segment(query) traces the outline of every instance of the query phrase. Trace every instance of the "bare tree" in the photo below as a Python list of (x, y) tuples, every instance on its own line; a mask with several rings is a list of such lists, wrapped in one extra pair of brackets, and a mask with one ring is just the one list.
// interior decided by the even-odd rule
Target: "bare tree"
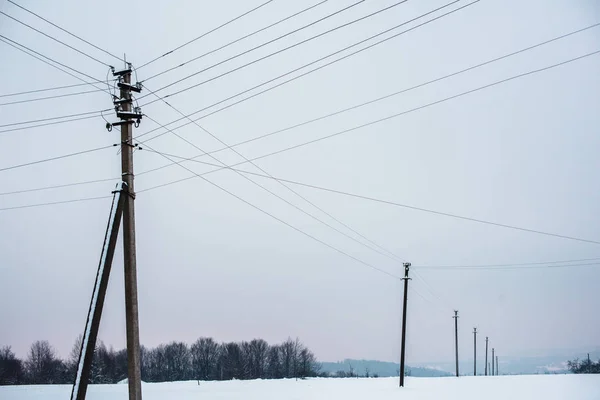
[(218, 379), (219, 375), (217, 365), (219, 357), (219, 345), (211, 338), (199, 338), (191, 347), (190, 351), (193, 376), (197, 381), (204, 380)]
[(65, 380), (63, 374), (66, 372), (62, 361), (57, 358), (53, 349), (47, 341), (36, 341), (31, 347), (25, 365), (30, 382), (36, 384), (46, 384), (61, 383)]

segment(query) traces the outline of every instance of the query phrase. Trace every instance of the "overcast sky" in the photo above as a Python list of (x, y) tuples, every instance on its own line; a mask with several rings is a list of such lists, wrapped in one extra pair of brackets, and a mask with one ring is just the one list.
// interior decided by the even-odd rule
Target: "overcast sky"
[[(599, 147), (600, 55), (596, 55), (260, 160), (255, 163), (274, 176), (449, 213), (592, 240), (600, 240)], [(223, 341), (263, 338), (273, 343), (297, 336), (323, 361), (358, 358), (398, 361), (402, 283), (305, 236), (198, 178), (140, 193), (136, 200), (137, 249), (141, 343), (151, 346), (174, 340), (190, 343), (202, 335)], [(294, 186), (298, 193), (372, 241), (412, 263), (408, 316), (407, 363), (452, 360), (454, 353), (452, 309), (459, 309), (460, 358), (472, 357), (472, 327), (489, 338), (500, 356), (575, 347), (598, 347), (600, 334), (598, 286), (600, 265), (559, 268), (418, 270), (419, 266), (512, 264), (600, 258), (600, 245), (496, 227)], [(599, 22), (600, 8), (597, 1), (485, 0), (198, 122), (227, 144), (237, 143), (419, 84)], [(0, 345), (10, 345), (23, 358), (33, 340), (46, 339), (65, 357), (83, 329), (109, 211), (110, 198), (97, 200), (0, 211)], [(23, 0), (19, 3), (87, 40), (139, 66), (260, 4), (256, 1), (99, 2)], [(237, 147), (244, 156), (253, 158), (455, 95), (499, 80), (600, 50), (599, 27), (468, 72), (364, 107)], [(411, 1), (170, 98), (168, 102), (186, 115), (441, 6), (445, 1)], [(117, 143), (118, 132), (107, 132), (101, 117), (0, 134), (0, 168)], [(232, 172), (220, 170), (206, 178), (303, 231), (375, 267), (400, 276), (402, 264), (374, 252), (328, 228)], [(120, 176), (120, 154), (113, 148), (47, 163), (0, 172), (0, 193)], [(255, 12), (136, 71), (140, 81), (319, 2), (275, 0)], [(305, 13), (243, 41), (146, 82), (151, 91), (352, 4), (345, 0), (329, 0)], [(0, 42), (0, 94), (81, 83), (76, 79)], [(368, 0), (329, 19), (158, 92), (165, 95), (203, 81), (309, 37), (393, 4), (396, 0)], [(110, 96), (100, 92), (0, 107), (0, 122), (4, 124), (111, 108)], [(108, 68), (0, 15), (0, 34), (98, 79), (105, 80)], [(118, 348), (125, 346), (123, 263), (119, 241), (100, 330), (100, 339)], [(109, 195), (117, 179), (100, 183), (12, 195), (0, 195), (0, 208)], [(1, 10), (107, 63), (117, 65), (117, 60), (71, 37), (3, 0)], [(251, 177), (266, 188), (359, 241), (364, 240), (273, 181)], [(176, 165), (136, 178), (138, 191), (192, 175)], [(189, 157), (201, 152), (170, 133), (148, 143), (158, 151)], [(176, 131), (205, 151), (224, 147), (193, 124)], [(163, 125), (182, 116), (160, 101), (143, 108), (143, 112)], [(136, 173), (168, 164), (169, 160), (144, 150), (135, 152)], [(4, 102), (93, 89), (86, 86), (0, 100)], [(214, 154), (227, 165), (244, 160), (230, 150)], [(135, 135), (158, 127), (148, 119), (143, 120)], [(187, 167), (202, 173), (212, 167), (187, 162)], [(462, 0), (445, 11), (468, 3)]]

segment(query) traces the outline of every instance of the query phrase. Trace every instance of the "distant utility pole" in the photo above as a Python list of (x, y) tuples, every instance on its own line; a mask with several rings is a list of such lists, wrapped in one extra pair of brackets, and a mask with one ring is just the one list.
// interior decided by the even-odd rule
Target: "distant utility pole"
[(492, 376), (495, 375), (494, 370), (494, 362), (495, 358), (494, 354), (495, 350), (496, 349), (492, 348), (492, 364), (491, 362), (492, 366), (491, 373)]
[(498, 362), (498, 357), (496, 354), (496, 375), (499, 375)]
[(404, 278), (401, 279), (404, 280), (404, 298), (403, 305), (402, 326), (401, 349), (401, 355), (399, 377), (399, 386), (402, 387), (404, 386), (405, 360), (405, 350), (406, 328), (407, 302), (408, 281), (410, 278), (408, 277), (409, 269), (412, 263), (403, 263), (404, 269)]
[(120, 90), (119, 99), (113, 99), (117, 116), (122, 121), (106, 125), (110, 132), (113, 126), (121, 126), (121, 151), (122, 179), (124, 183), (124, 193), (125, 201), (123, 213), (123, 235), (124, 257), (126, 334), (129, 396), (129, 400), (141, 400), (142, 396), (141, 389), (141, 373), (137, 284), (135, 230), (135, 216), (134, 203), (135, 195), (134, 186), (133, 151), (136, 146), (133, 144), (132, 125), (138, 126), (142, 117), (141, 110), (137, 108), (132, 110), (132, 92), (141, 93), (141, 84), (131, 85), (132, 66), (129, 62), (125, 64), (125, 69), (118, 71), (113, 70), (113, 74), (118, 80), (117, 85)]
[(454, 310), (454, 314), (455, 314), (452, 318), (456, 319), (455, 320), (455, 353), (456, 373), (457, 378), (459, 376), (459, 372), (458, 351), (458, 331), (457, 326), (458, 314), (458, 310)]
[(488, 338), (486, 335), (486, 342), (485, 359), (485, 376), (489, 375), (488, 374)]
[(474, 336), (474, 376), (476, 376), (476, 343), (477, 328), (475, 327), (473, 332)]
[(587, 372), (590, 373), (591, 371), (591, 362), (589, 353), (587, 353), (587, 362), (588, 360), (587, 367)]

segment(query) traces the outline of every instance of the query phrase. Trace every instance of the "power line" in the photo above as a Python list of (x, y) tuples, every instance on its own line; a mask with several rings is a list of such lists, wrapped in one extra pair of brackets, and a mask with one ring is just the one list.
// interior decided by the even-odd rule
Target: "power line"
[(252, 9), (218, 26), (187, 42), (167, 52), (162, 55), (155, 58), (150, 61), (143, 64), (137, 68), (138, 70), (178, 50), (214, 32), (253, 12), (272, 2), (274, 0), (269, 0)]
[[(600, 22), (550, 39), (486, 61), (463, 69), (410, 87), (349, 107), (315, 118), (305, 121), (256, 137), (231, 145), (231, 147), (236, 147), (277, 134), (281, 133), (322, 120), (384, 100), (449, 78), (504, 59), (573, 35), (590, 29), (599, 26)], [(252, 98), (248, 97), (230, 105), (203, 116), (200, 118), (205, 118), (218, 112)], [(211, 154), (217, 153), (228, 149), (228, 146), (208, 152)], [(159, 129), (157, 128), (137, 137), (140, 137)], [(202, 111), (215, 105), (214, 104), (199, 111)], [(277, 86), (265, 90), (269, 91)], [(173, 129), (177, 129), (185, 125), (183, 125)], [(265, 91), (257, 93), (259, 94), (264, 93)]]
[(112, 198), (112, 196), (99, 196), (97, 197), (92, 197), (80, 198), (69, 200), (50, 202), (41, 203), (25, 205), (9, 207), (0, 208), (0, 211), (4, 211), (20, 209), (36, 207), (53, 205), (70, 203), (87, 201), (103, 199)]
[(102, 179), (86, 181), (64, 184), (49, 186), (20, 190), (1, 193), (0, 192), (0, 196), (19, 194), (47, 190), (61, 188), (77, 186), (90, 184), (110, 181), (113, 182), (120, 178), (105, 178), (107, 179)]
[[(25, 49), (59, 65), (70, 70), (87, 77), (99, 83), (104, 85), (106, 83), (87, 74), (75, 69), (55, 60), (36, 51), (5, 36), (0, 35), (0, 39), (3, 39), (4, 42), (11, 45), (16, 48), (35, 58), (40, 59), (23, 50)], [(76, 78), (85, 82), (82, 78), (46, 62), (48, 64)], [(93, 84), (90, 84), (93, 86), (110, 94), (107, 90), (99, 88)], [(24, 49), (14, 46), (13, 44), (18, 45)]]
[(555, 261), (533, 262), (518, 263), (502, 264), (492, 264), (470, 265), (428, 265), (416, 266), (416, 268), (421, 269), (444, 269), (467, 268), (484, 268), (507, 267), (536, 266), (547, 266), (553, 264), (577, 263), (589, 261), (595, 261), (600, 260), (600, 258), (584, 258), (586, 259), (563, 260)]
[(50, 35), (46, 34), (46, 33), (35, 28), (28, 24), (23, 22), (18, 19), (11, 16), (0, 10), (0, 14), (1, 14), (17, 22), (18, 23), (23, 25), (44, 36), (61, 44), (87, 57), (105, 66), (110, 67), (110, 65), (84, 52)]
[[(476, 0), (475, 1), (431, 19), (406, 30), (389, 37), (381, 40), (373, 44), (325, 64), (257, 93), (198, 118), (195, 121), (209, 116), (272, 90), (333, 64), (373, 47), (377, 45), (428, 24), (462, 9), (471, 6), (481, 0)], [(188, 117), (194, 115), (246, 93), (258, 88), (267, 84), (332, 56), (398, 28), (451, 5), (461, 0), (456, 0), (409, 20), (404, 22), (391, 28), (332, 53), (274, 78), (215, 103), (187, 115)], [(178, 118), (164, 125), (168, 126), (186, 118)], [(138, 136), (138, 138), (146, 135), (160, 129), (156, 128)], [(185, 123), (173, 129), (177, 129), (190, 124)], [(163, 134), (151, 138), (153, 139)]]
[[(106, 109), (104, 110), (94, 111), (79, 113), (47, 118), (17, 122), (6, 124), (0, 125), (0, 128), (3, 127), (15, 126), (20, 125), (31, 124), (35, 123), (68, 118), (77, 117), (87, 115), (99, 114), (93, 117), (101, 116), (99, 115), (104, 112), (110, 111), (113, 109)], [(63, 122), (69, 122), (68, 120)], [(3, 132), (5, 131), (0, 131), (0, 133)]]
[(52, 91), (65, 89), (70, 88), (83, 86), (90, 85), (94, 84), (94, 82), (84, 82), (86, 83), (75, 84), (55, 87), (49, 88), (40, 89), (32, 90), (21, 92), (5, 94), (0, 94), (0, 98), (5, 97), (19, 96), (22, 95), (35, 93), (48, 91)]
[(184, 66), (192, 62), (223, 49), (243, 40), (277, 25), (288, 20), (293, 18), (314, 8), (327, 2), (329, 0), (323, 0), (318, 3), (303, 9), (289, 16), (279, 20), (271, 24), (259, 29), (254, 31), (251, 33), (229, 42), (226, 44), (202, 54), (191, 59), (178, 65), (158, 73), (147, 78), (142, 81), (146, 82), (154, 78)]
[[(278, 54), (340, 29), (374, 16), (406, 2), (409, 0), (402, 0), (398, 2), (369, 14), (333, 28), (271, 53), (223, 73), (165, 96), (163, 98), (171, 97), (220, 78)], [(351, 8), (365, 1), (366, 0), (359, 0), (359, 1), (305, 26), (276, 38), (219, 62), (187, 76), (164, 86), (155, 91), (158, 92), (222, 64), (239, 57), (264, 46), (305, 28)], [(143, 105), (147, 105), (159, 101), (155, 100)], [(147, 95), (139, 99), (149, 96)]]
[[(98, 115), (93, 115), (76, 118), (60, 121), (51, 122), (40, 124), (27, 126), (23, 127), (13, 128), (2, 130), (0, 130), (0, 134), (3, 133), (23, 130), (54, 125), (71, 122), (83, 120), (96, 118), (102, 115), (100, 114)], [(17, 124), (23, 124), (22, 122)], [(50, 119), (55, 119), (54, 117)], [(7, 124), (10, 125), (12, 124)]]
[[(435, 269), (437, 270), (452, 269), (450, 270), (457, 269), (484, 270), (501, 270), (524, 269), (532, 269), (555, 268), (566, 268), (571, 267), (592, 266), (596, 266), (600, 265), (600, 262), (596, 262), (594, 263), (566, 264), (567, 265), (534, 265), (512, 266), (499, 266), (493, 267), (479, 266), (468, 266), (460, 267), (462, 266), (446, 267), (417, 267), (420, 269)], [(592, 243), (598, 243), (597, 241)]]
[(39, 101), (54, 99), (75, 96), (80, 95), (100, 92), (101, 90), (97, 89), (95, 90), (85, 91), (65, 94), (50, 96), (38, 98), (23, 100), (15, 101), (4, 103), (0, 103), (0, 106), (5, 106), (9, 105), (20, 104)]
[(63, 155), (45, 159), (35, 161), (16, 165), (11, 166), (2, 168), (0, 168), (0, 172), (19, 168), (47, 162), (54, 161), (79, 155), (84, 154), (90, 153), (114, 147), (114, 145), (107, 145), (109, 146), (104, 146), (96, 148)]
[[(484, 220), (451, 213), (434, 210), (391, 201), (353, 193), (300, 182), (271, 176), (233, 168), (235, 166), (246, 163), (245, 161), (226, 167), (222, 167), (218, 165), (205, 162), (177, 156), (171, 154), (158, 152), (151, 149), (153, 151), (164, 156), (183, 159), (177, 164), (179, 165), (185, 161), (191, 161), (216, 167), (216, 169), (200, 174), (194, 174), (200, 176), (215, 172), (224, 169), (232, 169), (242, 173), (280, 181), (319, 190), (346, 196), (413, 210), (459, 219), (500, 227), (548, 236), (577, 241), (596, 244), (600, 244), (600, 241), (593, 240), (558, 234), (527, 228)], [(139, 191), (139, 193), (151, 190), (193, 178), (191, 177), (169, 183), (159, 185)], [(255, 161), (258, 157), (250, 160)]]
[(117, 56), (111, 53), (104, 49), (99, 47), (75, 34), (50, 21), (43, 17), (20, 5), (11, 0), (6, 0), (14, 5), (31, 14), (53, 26), (70, 35), (91, 46), (105, 53), (106, 54), (111, 56), (120, 61), (123, 61), (123, 58)]
[(215, 187), (234, 197), (253, 208), (300, 233), (305, 236), (313, 240), (318, 242), (327, 247), (365, 266), (394, 278), (399, 279), (401, 278), (385, 270), (381, 269), (345, 252), (302, 230), (261, 208), (213, 182), (185, 166), (166, 155), (155, 150), (146, 144), (145, 147), (161, 155), (168, 160), (175, 163), (189, 172)]

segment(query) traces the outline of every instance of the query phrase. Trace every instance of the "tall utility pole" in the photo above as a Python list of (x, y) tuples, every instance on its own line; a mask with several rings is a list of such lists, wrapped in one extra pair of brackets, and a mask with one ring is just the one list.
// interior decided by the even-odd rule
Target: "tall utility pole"
[(410, 278), (408, 277), (409, 269), (412, 263), (403, 263), (404, 269), (404, 278), (401, 279), (404, 280), (404, 294), (403, 305), (402, 326), (401, 349), (401, 353), (399, 379), (399, 386), (402, 387), (404, 386), (405, 360), (405, 352), (406, 330), (407, 302), (408, 281)]
[(454, 314), (455, 314), (452, 318), (456, 319), (455, 320), (455, 353), (456, 375), (458, 378), (459, 374), (458, 351), (458, 330), (457, 326), (458, 314), (458, 310), (454, 310)]
[(477, 328), (475, 327), (473, 332), (474, 336), (474, 376), (476, 376), (476, 342)]
[(486, 335), (486, 342), (485, 359), (485, 376), (489, 375), (488, 374), (488, 338)]
[(137, 84), (135, 86), (131, 84), (131, 64), (127, 63), (125, 69), (120, 71), (113, 71), (113, 75), (119, 79), (117, 85), (120, 90), (120, 98), (114, 101), (117, 116), (122, 120), (113, 124), (121, 127), (121, 151), (122, 179), (124, 183), (124, 189), (125, 201), (123, 213), (124, 276), (125, 286), (125, 296), (127, 355), (129, 400), (141, 400), (142, 396), (141, 389), (141, 368), (139, 334), (137, 282), (135, 232), (135, 220), (134, 203), (135, 195), (134, 186), (133, 153), (134, 147), (132, 135), (132, 124), (138, 125), (142, 116), (139, 109), (132, 110), (132, 91), (137, 93), (141, 92), (141, 85)]
[(494, 362), (495, 358), (494, 354), (495, 350), (496, 349), (492, 348), (492, 359), (491, 357), (492, 363), (491, 362), (492, 366), (491, 372), (492, 376), (495, 375), (494, 370)]

